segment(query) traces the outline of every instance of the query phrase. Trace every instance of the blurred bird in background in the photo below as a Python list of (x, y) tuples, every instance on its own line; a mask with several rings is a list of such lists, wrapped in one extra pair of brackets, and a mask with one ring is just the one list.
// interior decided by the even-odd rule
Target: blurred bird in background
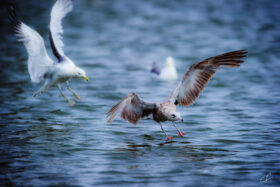
[(150, 68), (150, 72), (155, 75), (158, 76), (159, 79), (164, 80), (173, 80), (177, 79), (177, 73), (175, 65), (174, 58), (169, 56), (169, 57), (166, 58), (166, 62), (165, 67), (161, 69), (156, 62), (153, 62), (152, 66)]

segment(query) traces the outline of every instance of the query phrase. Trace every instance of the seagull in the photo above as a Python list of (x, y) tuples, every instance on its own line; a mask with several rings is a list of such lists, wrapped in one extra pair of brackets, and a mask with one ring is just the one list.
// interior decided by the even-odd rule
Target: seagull
[(54, 61), (50, 58), (46, 50), (43, 38), (40, 35), (37, 31), (28, 26), (19, 19), (16, 14), (15, 10), (12, 5), (9, 10), (11, 20), (16, 34), (19, 38), (19, 41), (23, 42), (24, 45), (29, 55), (27, 64), (28, 66), (28, 71), (32, 82), (44, 82), (43, 86), (39, 90), (33, 94), (33, 98), (34, 97), (45, 92), (48, 88), (53, 86), (57, 86), (61, 94), (68, 102), (72, 106), (76, 103), (71, 100), (63, 93), (62, 89), (61, 84), (66, 82), (68, 90), (71, 92), (76, 100), (79, 100), (80, 98), (77, 93), (76, 93), (70, 88), (69, 81), (70, 78), (83, 78), (87, 81), (89, 80), (84, 70), (76, 66), (72, 60), (67, 57), (64, 53), (63, 49), (62, 34), (63, 34), (62, 21), (63, 17), (72, 10), (73, 6), (71, 0), (57, 0), (54, 5), (51, 11), (50, 25), (48, 30), (51, 47), (53, 54), (57, 59)]
[(178, 132), (178, 136), (182, 137), (187, 134), (177, 128), (178, 127), (173, 123), (176, 121), (183, 121), (183, 120), (179, 112), (176, 112), (176, 105), (188, 106), (194, 103), (206, 86), (209, 81), (219, 68), (228, 67), (239, 67), (242, 62), (241, 58), (245, 58), (247, 54), (247, 50), (239, 50), (226, 53), (216, 56), (205, 59), (203, 61), (193, 64), (185, 73), (175, 89), (168, 98), (164, 101), (160, 103), (150, 103), (143, 100), (135, 93), (131, 93), (110, 109), (107, 115), (108, 123), (112, 123), (118, 112), (122, 118), (135, 125), (142, 118), (151, 115), (153, 116), (153, 120), (157, 122), (160, 125), (161, 129), (165, 135), (167, 141), (172, 140), (173, 137), (168, 135), (163, 128), (161, 123), (167, 121), (171, 121), (173, 125)]
[(172, 80), (177, 79), (177, 74), (174, 61), (174, 58), (173, 58), (169, 56), (169, 57), (166, 58), (166, 63), (165, 67), (161, 70), (161, 68), (156, 64), (158, 63), (154, 62), (153, 63), (151, 67), (150, 72), (155, 74), (158, 75), (161, 80)]

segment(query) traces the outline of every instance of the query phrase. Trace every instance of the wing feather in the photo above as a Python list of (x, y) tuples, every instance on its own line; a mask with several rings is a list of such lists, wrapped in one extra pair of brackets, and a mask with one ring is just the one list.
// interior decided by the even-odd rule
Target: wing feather
[(117, 114), (120, 113), (122, 118), (133, 124), (135, 124), (139, 121), (141, 117), (144, 117), (149, 115), (152, 114), (156, 107), (156, 104), (152, 103), (148, 103), (140, 99), (138, 95), (136, 93), (132, 93), (132, 94), (127, 95), (124, 99), (111, 108), (107, 114), (107, 118), (109, 118), (107, 122), (111, 124)]
[(222, 54), (214, 57), (208, 58), (198, 63), (193, 64), (186, 72), (178, 85), (169, 98), (177, 105), (178, 104), (185, 106), (193, 104), (207, 85), (209, 81), (220, 67), (239, 67), (244, 61), (239, 59), (246, 57), (247, 51), (245, 50), (239, 50), (231, 52)]
[(31, 80), (34, 82), (40, 82), (43, 78), (44, 73), (53, 65), (53, 62), (48, 55), (45, 46), (43, 38), (41, 37), (39, 33), (28, 26), (19, 20), (15, 12), (14, 7), (10, 7), (9, 11), (11, 20), (16, 34), (19, 38), (19, 41), (23, 42), (24, 45), (29, 55), (28, 60), (28, 69), (30, 76)]
[(60, 61), (61, 56), (64, 56), (63, 47), (64, 45), (62, 41), (62, 35), (64, 32), (62, 25), (62, 19), (72, 10), (73, 6), (72, 1), (70, 0), (57, 0), (53, 7), (51, 12), (51, 16), (49, 32), (51, 46), (52, 46), (53, 53)]

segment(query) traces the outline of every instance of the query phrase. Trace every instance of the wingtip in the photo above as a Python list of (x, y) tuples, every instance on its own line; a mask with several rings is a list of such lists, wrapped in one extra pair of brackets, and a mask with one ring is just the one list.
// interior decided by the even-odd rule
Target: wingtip
[(15, 24), (21, 23), (20, 22), (20, 21), (16, 13), (16, 10), (14, 4), (11, 3), (8, 9), (9, 17), (10, 21)]
[(14, 3), (11, 2), (9, 6), (10, 9), (14, 9), (15, 6)]
[(12, 10), (14, 10), (14, 4), (12, 3), (10, 3), (9, 9)]
[(141, 118), (134, 120), (122, 118), (125, 120), (126, 120), (130, 123), (134, 125), (138, 125), (137, 124), (140, 119)]
[(9, 14), (14, 16), (17, 17), (14, 4), (12, 3), (11, 3), (8, 9), (8, 12), (11, 13)]
[(248, 53), (248, 49), (244, 49), (237, 51), (243, 55), (245, 55), (245, 57), (246, 57)]

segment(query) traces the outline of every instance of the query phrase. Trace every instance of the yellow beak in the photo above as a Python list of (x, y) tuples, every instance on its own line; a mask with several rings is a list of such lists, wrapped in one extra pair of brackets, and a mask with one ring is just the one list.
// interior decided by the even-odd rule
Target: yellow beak
[(86, 76), (82, 77), (87, 81), (89, 81), (89, 78)]

